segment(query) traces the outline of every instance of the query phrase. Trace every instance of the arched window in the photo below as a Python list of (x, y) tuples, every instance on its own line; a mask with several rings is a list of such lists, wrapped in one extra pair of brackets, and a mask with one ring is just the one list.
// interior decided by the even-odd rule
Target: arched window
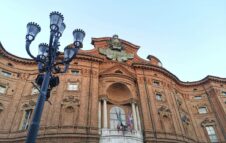
[(125, 127), (126, 123), (126, 119), (124, 110), (122, 108), (115, 106), (116, 107), (112, 107), (110, 111), (110, 128), (113, 129), (117, 129), (119, 126), (124, 125)]
[(28, 127), (30, 123), (31, 117), (33, 110), (34, 109), (26, 109), (28, 110), (24, 110), (22, 119), (20, 125), (19, 130), (26, 130)]

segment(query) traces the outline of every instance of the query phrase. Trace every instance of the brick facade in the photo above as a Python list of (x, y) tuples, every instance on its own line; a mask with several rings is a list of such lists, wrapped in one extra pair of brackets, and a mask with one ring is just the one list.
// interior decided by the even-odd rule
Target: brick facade
[[(161, 62), (156, 57), (149, 55), (147, 61), (141, 58), (136, 54), (140, 47), (121, 39), (119, 39), (126, 53), (133, 54), (132, 59), (131, 57), (122, 61), (118, 59), (110, 59), (105, 55), (100, 53), (100, 49), (108, 49), (110, 37), (93, 38), (92, 43), (94, 47), (92, 50), (80, 50), (77, 56), (72, 62), (67, 73), (63, 74), (59, 74), (60, 80), (60, 84), (51, 93), (49, 100), (52, 104), (46, 102), (42, 116), (39, 134), (37, 141), (39, 143), (72, 143), (83, 142), (98, 143), (101, 137), (101, 129), (104, 125), (104, 117), (103, 100), (106, 100), (107, 112), (107, 128), (111, 127), (110, 111), (112, 107), (117, 106), (123, 109), (126, 115), (132, 112), (131, 104), (135, 103), (138, 110), (137, 115), (137, 120), (140, 120), (140, 128), (138, 123), (137, 128), (142, 134), (144, 143), (166, 142), (183, 143), (181, 142), (202, 143), (210, 142), (206, 127), (210, 126), (214, 128), (218, 142), (226, 142), (226, 79), (212, 76), (208, 76), (199, 81), (193, 82), (182, 82), (174, 75), (161, 66)], [(0, 142), (24, 142), (27, 133), (27, 129), (20, 129), (21, 123), (24, 117), (24, 112), (28, 109), (34, 109), (38, 94), (32, 94), (33, 83), (38, 73), (36, 63), (29, 59), (21, 58), (7, 52), (0, 43), (0, 73), (0, 84), (4, 91), (0, 95)], [(78, 84), (78, 89), (74, 90), (68, 90), (68, 84), (73, 83)], [(207, 113), (199, 114), (200, 106), (206, 109)], [(73, 70), (79, 71), (77, 74), (73, 74)], [(100, 120), (98, 117), (99, 111), (101, 111)], [(4, 75), (4, 71), (12, 75)], [(155, 95), (159, 93), (159, 100)]]

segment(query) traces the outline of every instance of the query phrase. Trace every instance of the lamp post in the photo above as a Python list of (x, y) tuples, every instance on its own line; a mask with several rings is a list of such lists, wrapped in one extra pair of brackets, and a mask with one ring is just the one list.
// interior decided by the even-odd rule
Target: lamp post
[(32, 120), (29, 129), (26, 141), (26, 143), (35, 143), (36, 138), (38, 133), (40, 121), (45, 101), (49, 98), (51, 89), (59, 84), (59, 77), (53, 74), (60, 73), (65, 73), (67, 70), (71, 61), (76, 55), (78, 51), (83, 45), (82, 43), (85, 36), (85, 32), (80, 29), (76, 29), (73, 31), (74, 41), (73, 45), (68, 46), (64, 48), (64, 57), (60, 56), (59, 47), (59, 40), (63, 32), (66, 27), (63, 22), (64, 18), (62, 14), (58, 12), (51, 12), (50, 15), (50, 35), (49, 44), (43, 43), (39, 44), (39, 52), (36, 57), (31, 54), (30, 50), (30, 46), (31, 42), (35, 39), (36, 35), (42, 30), (39, 25), (33, 22), (27, 23), (26, 46), (26, 50), (29, 56), (37, 62), (38, 66), (39, 74), (36, 79), (36, 83), (40, 86), (40, 93), (38, 97), (37, 103), (35, 107)]

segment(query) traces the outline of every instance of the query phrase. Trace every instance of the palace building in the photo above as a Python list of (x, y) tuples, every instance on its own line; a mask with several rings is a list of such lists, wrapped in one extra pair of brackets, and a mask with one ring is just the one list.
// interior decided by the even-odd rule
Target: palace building
[[(143, 59), (136, 54), (140, 47), (129, 42), (121, 39), (116, 34), (112, 37), (92, 38), (93, 49), (89, 50), (80, 50), (76, 57), (71, 63), (67, 73), (58, 75), (60, 79), (60, 84), (52, 90), (49, 99), (45, 104), (41, 120), (37, 143), (191, 143), (226, 142), (226, 78), (222, 78), (213, 76), (208, 76), (198, 81), (192, 82), (185, 82), (181, 81), (173, 74), (162, 66), (161, 61), (156, 57), (148, 54), (147, 59)], [(32, 60), (16, 56), (8, 52), (0, 42), (0, 143), (21, 143), (25, 141), (29, 125), (39, 92), (33, 85), (38, 74), (37, 64)]]

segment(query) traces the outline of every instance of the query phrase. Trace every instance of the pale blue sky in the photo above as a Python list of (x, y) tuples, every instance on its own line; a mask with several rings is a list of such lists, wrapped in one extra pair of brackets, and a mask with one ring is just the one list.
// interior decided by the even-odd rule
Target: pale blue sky
[(24, 57), (28, 57), (24, 48), (25, 42), (26, 24), (31, 21), (37, 22), (41, 26), (42, 30), (37, 36), (35, 42), (33, 42), (32, 47), (37, 54), (37, 45), (42, 42), (48, 42), (49, 34), (49, 13), (52, 11), (59, 11), (65, 16), (66, 29), (61, 39), (61, 51), (68, 44), (73, 42), (72, 31), (76, 28), (81, 28), (87, 33), (84, 42), (84, 49), (92, 49), (91, 37), (109, 37), (114, 34), (118, 34), (120, 38), (141, 46), (138, 53), (142, 58), (146, 58), (148, 54), (154, 55), (160, 59), (164, 67), (174, 74), (182, 81), (194, 81), (199, 80), (208, 75), (213, 75), (222, 77), (226, 77), (226, 11), (226, 0), (138, 0), (86, 0), (66, 0), (62, 1), (56, 0), (3, 0), (0, 6), (0, 40), (7, 51), (18, 56)]

